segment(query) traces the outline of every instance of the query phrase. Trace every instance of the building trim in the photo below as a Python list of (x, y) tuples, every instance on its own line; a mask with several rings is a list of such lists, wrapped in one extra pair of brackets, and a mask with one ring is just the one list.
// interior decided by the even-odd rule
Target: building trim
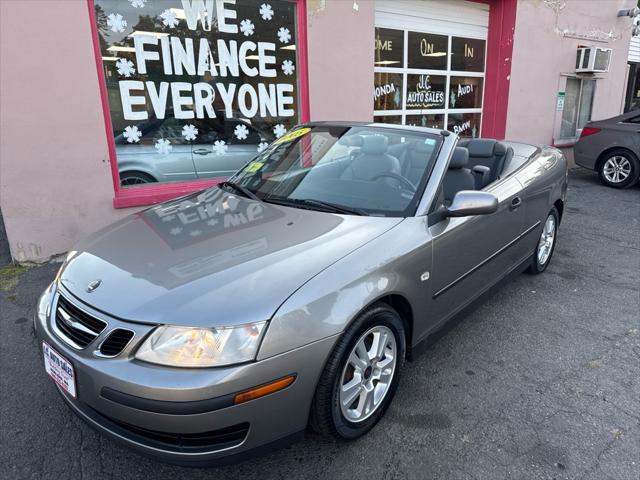
[(486, 67), (484, 102), (484, 119), (482, 123), (481, 137), (504, 139), (506, 130), (507, 113), (511, 70), (514, 35), (516, 20), (517, 0), (485, 0), (481, 3), (490, 3)]

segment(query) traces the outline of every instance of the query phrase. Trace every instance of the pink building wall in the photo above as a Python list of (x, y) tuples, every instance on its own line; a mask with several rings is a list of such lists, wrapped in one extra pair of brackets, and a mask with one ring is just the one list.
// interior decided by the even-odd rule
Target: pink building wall
[[(625, 89), (628, 50), (631, 33), (630, 18), (616, 16), (618, 10), (635, 7), (637, 0), (613, 0), (601, 1), (565, 0), (565, 6), (557, 12), (548, 4), (540, 0), (518, 0), (511, 72), (506, 135), (507, 139), (534, 143), (551, 144), (559, 132), (561, 113), (556, 111), (556, 102), (558, 91), (564, 91), (565, 80), (560, 72), (570, 74), (575, 72), (576, 53), (578, 45), (592, 45), (613, 49), (609, 72), (598, 76), (592, 114), (593, 119), (607, 118), (622, 112)], [(583, 39), (563, 37), (559, 31), (563, 30), (580, 35), (612, 33), (615, 39), (602, 42)]]
[[(31, 0), (27, 1), (0, 1), (0, 100), (0, 203), (13, 259), (20, 261), (43, 261), (69, 250), (78, 239), (138, 209), (114, 209), (112, 205), (114, 194), (87, 5), (84, 0)], [(309, 0), (308, 30), (311, 118), (315, 120), (328, 119), (371, 120), (373, 80), (373, 43), (362, 38), (373, 39), (374, 2), (361, 1), (357, 12), (352, 9), (353, 2), (341, 1), (316, 2)], [(361, 95), (365, 85), (367, 94)]]
[(341, 0), (307, 0), (308, 16), (309, 80), (310, 90), (310, 110), (311, 120), (340, 120), (373, 121), (373, 100), (374, 78), (373, 72), (374, 56), (374, 42), (375, 2), (371, 0), (358, 1), (356, 10), (353, 1)]
[(87, 8), (85, 1), (71, 0), (0, 1), (0, 97), (2, 104), (0, 110), (0, 202), (13, 258), (18, 261), (41, 261), (67, 250), (80, 238), (128, 213), (112, 209), (113, 188)]

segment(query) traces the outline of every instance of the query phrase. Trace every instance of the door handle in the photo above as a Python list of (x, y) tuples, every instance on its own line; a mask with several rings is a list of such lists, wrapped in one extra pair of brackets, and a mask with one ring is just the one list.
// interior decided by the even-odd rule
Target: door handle
[(194, 155), (195, 154), (202, 155), (206, 155), (211, 153), (213, 151), (203, 148), (199, 148), (201, 149), (197, 149), (193, 150)]
[(515, 210), (519, 208), (522, 204), (522, 200), (520, 197), (516, 197), (512, 199), (510, 207), (511, 210)]

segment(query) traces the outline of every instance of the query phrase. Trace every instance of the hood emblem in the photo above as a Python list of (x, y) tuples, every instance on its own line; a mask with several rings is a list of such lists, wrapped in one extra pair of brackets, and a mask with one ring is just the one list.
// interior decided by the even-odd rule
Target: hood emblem
[(87, 293), (91, 293), (95, 290), (100, 286), (102, 281), (100, 278), (89, 283), (86, 289)]

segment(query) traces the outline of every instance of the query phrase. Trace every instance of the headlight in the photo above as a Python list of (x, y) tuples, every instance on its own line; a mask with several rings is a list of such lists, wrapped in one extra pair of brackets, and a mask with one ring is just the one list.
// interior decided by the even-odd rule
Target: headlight
[(252, 324), (233, 327), (207, 328), (199, 328), (172, 326), (161, 326), (155, 329), (138, 350), (135, 356), (137, 359), (156, 364), (181, 367), (207, 367), (222, 366), (240, 363), (255, 359), (262, 333), (267, 322), (260, 322)]
[(48, 317), (50, 313), (52, 299), (55, 288), (55, 282), (52, 282), (42, 294), (38, 300), (37, 307), (37, 313), (38, 317), (41, 322), (45, 322)]

